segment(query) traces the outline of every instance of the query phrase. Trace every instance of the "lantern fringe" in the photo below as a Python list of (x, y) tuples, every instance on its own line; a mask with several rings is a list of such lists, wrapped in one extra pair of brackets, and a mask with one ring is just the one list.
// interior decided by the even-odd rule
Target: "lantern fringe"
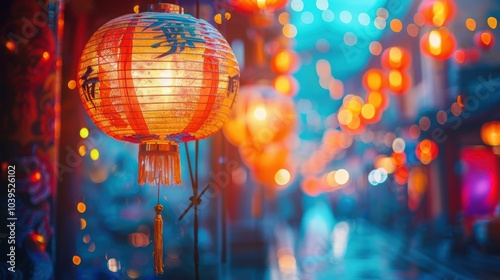
[(146, 184), (153, 185), (157, 184), (166, 185), (181, 185), (180, 162), (180, 156), (178, 150), (178, 146), (175, 146), (176, 149), (166, 150), (147, 150), (139, 149), (139, 167), (138, 182), (140, 186)]
[(154, 251), (153, 253), (154, 259), (155, 275), (163, 274), (163, 237), (163, 222), (161, 214), (163, 207), (160, 203), (155, 206), (156, 215), (154, 221)]

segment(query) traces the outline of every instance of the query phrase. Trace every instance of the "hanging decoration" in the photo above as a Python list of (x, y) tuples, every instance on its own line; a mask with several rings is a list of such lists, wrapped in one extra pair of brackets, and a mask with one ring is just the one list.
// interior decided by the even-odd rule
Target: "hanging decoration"
[(159, 274), (163, 273), (161, 238), (157, 238), (156, 232), (161, 232), (161, 206), (159, 202), (160, 185), (181, 185), (179, 149), (179, 143), (206, 138), (217, 132), (228, 118), (237, 96), (239, 85), (239, 67), (231, 48), (224, 38), (215, 28), (205, 21), (183, 13), (183, 9), (179, 5), (160, 3), (139, 8), (140, 13), (124, 15), (108, 22), (98, 29), (89, 40), (84, 49), (80, 59), (78, 75), (80, 96), (88, 115), (98, 128), (115, 139), (139, 144), (139, 169), (138, 180), (140, 185), (158, 185), (158, 204), (156, 208), (155, 229), (155, 272)]

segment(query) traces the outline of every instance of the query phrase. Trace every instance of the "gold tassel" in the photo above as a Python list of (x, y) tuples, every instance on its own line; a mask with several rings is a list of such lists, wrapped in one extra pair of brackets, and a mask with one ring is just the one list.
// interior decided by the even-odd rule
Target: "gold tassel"
[(161, 214), (163, 208), (161, 204), (157, 204), (155, 207), (156, 215), (154, 221), (154, 250), (153, 254), (154, 258), (155, 274), (163, 274), (163, 237), (162, 239), (163, 231), (163, 222)]
[(140, 144), (138, 157), (139, 167), (138, 181), (139, 185), (149, 184), (150, 185), (154, 185), (159, 183), (163, 185), (169, 185), (173, 184), (177, 185), (181, 185), (180, 162), (179, 147), (177, 143), (170, 141), (158, 141), (154, 142), (145, 142)]

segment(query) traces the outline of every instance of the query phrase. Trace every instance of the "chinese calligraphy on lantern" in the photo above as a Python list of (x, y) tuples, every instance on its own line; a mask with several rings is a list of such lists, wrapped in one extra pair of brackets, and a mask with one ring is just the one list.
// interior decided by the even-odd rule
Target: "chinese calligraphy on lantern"
[(158, 21), (153, 23), (144, 29), (152, 28), (155, 31), (161, 31), (164, 35), (158, 35), (153, 38), (158, 39), (164, 39), (166, 40), (151, 45), (152, 48), (164, 47), (168, 47), (168, 50), (155, 58), (160, 58), (171, 54), (183, 52), (187, 46), (192, 49), (195, 48), (195, 43), (205, 43), (205, 40), (201, 38), (197, 38), (195, 32), (195, 27), (196, 21), (188, 19), (180, 19), (177, 21), (168, 21), (165, 19), (158, 19)]
[(233, 94), (238, 91), (239, 85), (240, 76), (239, 75), (235, 75), (233, 76), (229, 76), (228, 85), (228, 91), (227, 96), (231, 95), (229, 94)]
[(95, 86), (99, 81), (98, 77), (92, 78), (88, 77), (92, 74), (93, 70), (89, 65), (84, 75), (79, 79), (83, 81), (81, 88), (82, 87), (84, 94), (84, 96), (86, 101), (90, 101), (95, 108), (95, 106), (93, 100), (95, 97)]

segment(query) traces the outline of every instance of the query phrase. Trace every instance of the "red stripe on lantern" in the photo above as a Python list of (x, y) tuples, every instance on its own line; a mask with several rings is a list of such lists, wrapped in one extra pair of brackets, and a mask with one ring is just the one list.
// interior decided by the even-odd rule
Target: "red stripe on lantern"
[(131, 129), (137, 134), (148, 135), (149, 134), (149, 129), (144, 119), (141, 108), (138, 101), (131, 71), (133, 49), (134, 29), (140, 19), (139, 15), (129, 22), (127, 27), (124, 32), (119, 46), (121, 55), (118, 64), (118, 71), (120, 86), (124, 91), (124, 95), (122, 98), (124, 108), (129, 108), (124, 110), (127, 118), (130, 122)]

